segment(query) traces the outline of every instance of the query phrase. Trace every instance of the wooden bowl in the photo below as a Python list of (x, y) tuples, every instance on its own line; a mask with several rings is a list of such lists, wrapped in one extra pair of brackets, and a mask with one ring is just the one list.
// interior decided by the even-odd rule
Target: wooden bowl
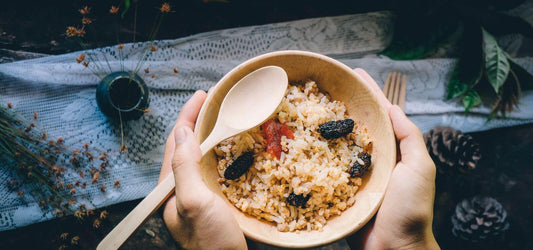
[(251, 59), (239, 65), (224, 76), (210, 92), (200, 112), (196, 125), (195, 132), (199, 143), (207, 137), (214, 125), (222, 100), (231, 87), (239, 80), (249, 73), (259, 68), (270, 65), (275, 65), (284, 69), (287, 73), (290, 82), (294, 81), (311, 79), (317, 82), (320, 89), (330, 94), (332, 99), (344, 101), (349, 115), (360, 126), (366, 127), (373, 142), (372, 159), (372, 170), (364, 177), (362, 186), (355, 195), (356, 201), (354, 205), (346, 210), (341, 215), (330, 218), (322, 231), (279, 232), (275, 225), (243, 213), (227, 200), (218, 182), (217, 161), (213, 151), (206, 154), (201, 161), (201, 171), (207, 186), (214, 192), (225, 199), (233, 210), (233, 214), (246, 236), (260, 242), (276, 246), (294, 248), (319, 246), (339, 240), (357, 231), (371, 219), (377, 211), (383, 199), (396, 159), (396, 142), (388, 112), (381, 106), (372, 90), (365, 84), (363, 79), (347, 66), (331, 58), (315, 53), (300, 51), (280, 51), (262, 55)]

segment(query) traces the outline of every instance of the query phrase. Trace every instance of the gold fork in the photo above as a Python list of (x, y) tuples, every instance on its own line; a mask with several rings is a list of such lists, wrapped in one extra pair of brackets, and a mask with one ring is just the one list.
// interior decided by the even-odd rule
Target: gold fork
[(388, 74), (385, 84), (383, 88), (383, 91), (388, 100), (394, 105), (398, 105), (404, 111), (406, 92), (406, 75), (400, 72), (395, 71)]

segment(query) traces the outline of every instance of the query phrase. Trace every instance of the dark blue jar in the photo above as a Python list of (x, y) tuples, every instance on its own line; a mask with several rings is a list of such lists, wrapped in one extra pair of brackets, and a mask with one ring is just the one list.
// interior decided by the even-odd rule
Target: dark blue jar
[(101, 81), (97, 87), (96, 94), (97, 103), (101, 111), (110, 118), (117, 119), (121, 118), (123, 121), (139, 119), (145, 112), (145, 111), (149, 106), (149, 90), (143, 79), (135, 73), (121, 71), (123, 72), (115, 72), (108, 75)]

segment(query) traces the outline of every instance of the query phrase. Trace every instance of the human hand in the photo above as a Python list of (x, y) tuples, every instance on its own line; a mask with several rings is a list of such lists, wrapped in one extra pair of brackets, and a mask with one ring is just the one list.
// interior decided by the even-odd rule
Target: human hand
[(373, 221), (368, 224), (359, 232), (351, 236), (347, 240), (351, 247), (355, 249), (439, 249), (432, 231), (433, 208), (435, 189), (435, 177), (436, 173), (435, 166), (427, 151), (421, 132), (416, 125), (409, 120), (398, 106), (392, 104), (388, 101), (375, 81), (363, 69), (354, 69), (361, 76), (377, 95), (379, 100), (388, 111), (399, 146), (400, 156), (392, 173), (382, 204)]
[(199, 171), (199, 163), (201, 159), (201, 152), (193, 132), (197, 117), (207, 94), (203, 91), (197, 91), (183, 107), (176, 123), (166, 142), (163, 162), (159, 178), (159, 183), (169, 174), (173, 173), (176, 183), (175, 194), (170, 197), (164, 206), (163, 219), (172, 236), (184, 249), (246, 249), (246, 242), (243, 234), (226, 203), (206, 186)]

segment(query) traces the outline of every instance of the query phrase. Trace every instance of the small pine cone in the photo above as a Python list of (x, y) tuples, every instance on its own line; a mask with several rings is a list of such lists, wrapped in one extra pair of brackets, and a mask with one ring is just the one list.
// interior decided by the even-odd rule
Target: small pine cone
[(499, 202), (492, 198), (476, 196), (470, 200), (464, 200), (457, 204), (455, 209), (455, 213), (451, 218), (453, 226), (452, 232), (455, 236), (468, 241), (475, 242), (483, 241), (487, 242), (500, 239), (509, 227), (509, 224), (507, 220), (507, 212)]
[(441, 174), (459, 171), (462, 173), (467, 173), (475, 168), (478, 162), (481, 157), (479, 145), (470, 135), (463, 134), (460, 130), (455, 130), (450, 127), (443, 127), (438, 126), (423, 135), (429, 153), (436, 165), (438, 170)]

